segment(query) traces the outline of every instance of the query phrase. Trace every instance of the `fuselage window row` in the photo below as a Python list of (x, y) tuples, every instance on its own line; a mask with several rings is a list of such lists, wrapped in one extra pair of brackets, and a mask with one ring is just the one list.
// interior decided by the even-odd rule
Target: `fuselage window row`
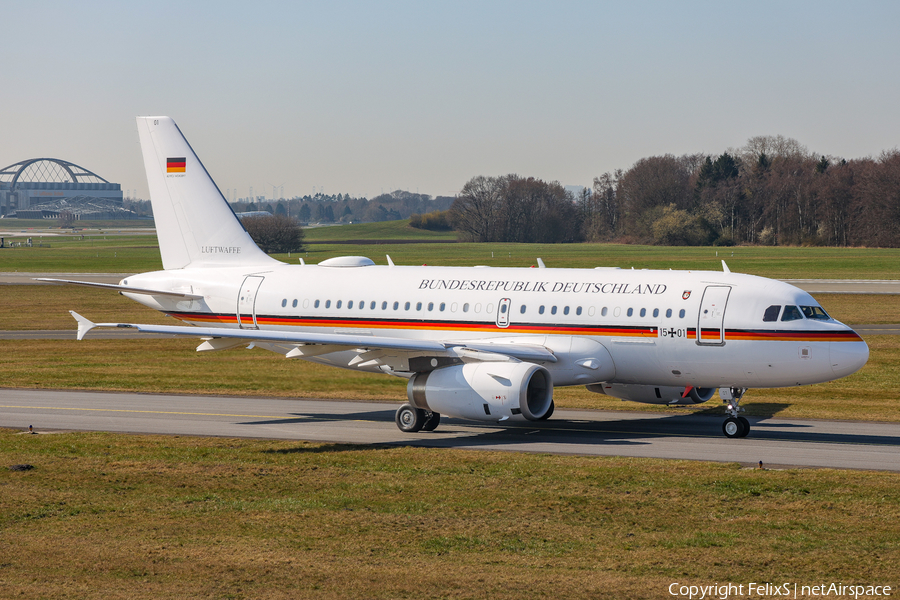
[[(762, 321), (777, 321), (780, 314), (782, 321), (787, 321), (808, 318), (813, 319), (830, 320), (829, 316), (820, 307), (807, 307), (785, 306), (783, 314), (781, 305), (774, 305), (767, 308)], [(639, 317), (646, 318), (649, 309), (639, 308)], [(629, 307), (626, 311), (626, 317), (634, 317), (635, 308)], [(438, 306), (439, 312), (445, 312), (447, 308), (446, 302), (441, 302)], [(600, 313), (601, 317), (606, 317), (609, 313), (608, 307), (602, 307)], [(391, 306), (394, 311), (400, 310), (400, 301), (394, 301)], [(655, 307), (652, 311), (652, 318), (658, 318), (661, 310)], [(367, 301), (361, 300), (357, 304), (360, 310), (365, 310)], [(583, 307), (577, 306), (574, 313), (580, 317), (583, 313)], [(462, 312), (467, 313), (470, 309), (470, 303), (463, 303)], [(539, 305), (538, 314), (545, 315), (546, 305)], [(563, 315), (569, 315), (571, 310), (570, 306), (564, 306), (562, 311)], [(670, 319), (674, 311), (670, 308), (665, 310), (665, 317)], [(554, 305), (550, 307), (550, 314), (556, 315), (559, 307)], [(313, 303), (313, 307), (317, 309), (321, 306), (321, 299), (316, 299)], [(415, 310), (419, 311), (423, 310), (423, 302), (416, 302)], [(335, 303), (336, 310), (342, 308), (343, 301), (338, 299)], [(678, 317), (683, 319), (686, 315), (685, 309), (679, 309)], [(377, 306), (377, 301), (371, 301), (369, 306), (370, 310), (375, 310)], [(382, 300), (381, 310), (388, 310), (389, 303)], [(434, 311), (434, 303), (430, 301), (427, 305), (427, 311)], [(520, 306), (520, 314), (525, 314), (528, 306), (524, 304)], [(346, 304), (347, 309), (352, 309), (355, 301), (349, 300)], [(409, 311), (412, 303), (408, 301), (404, 303), (404, 310)], [(328, 310), (331, 306), (331, 300), (325, 300), (324, 308)], [(481, 304), (476, 304), (473, 311), (480, 314)], [(458, 305), (454, 303), (450, 306), (450, 311), (455, 313)], [(285, 297), (281, 302), (281, 306), (285, 309), (288, 301)], [(298, 300), (292, 299), (292, 308), (298, 307)], [(614, 316), (619, 317), (620, 310), (617, 306), (614, 312)], [(488, 305), (487, 311), (492, 313), (493, 305)], [(501, 305), (501, 310), (506, 313), (506, 305)], [(304, 300), (304, 307), (308, 306), (310, 300)], [(590, 314), (594, 315), (594, 308), (590, 306)]]

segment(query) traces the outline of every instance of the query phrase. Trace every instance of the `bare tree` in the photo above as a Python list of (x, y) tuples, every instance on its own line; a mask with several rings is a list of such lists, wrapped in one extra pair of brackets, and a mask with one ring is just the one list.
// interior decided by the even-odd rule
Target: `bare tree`
[(242, 223), (256, 244), (266, 253), (283, 253), (300, 251), (303, 247), (303, 231), (297, 221), (284, 215), (277, 215), (273, 216), (257, 216), (243, 218)]

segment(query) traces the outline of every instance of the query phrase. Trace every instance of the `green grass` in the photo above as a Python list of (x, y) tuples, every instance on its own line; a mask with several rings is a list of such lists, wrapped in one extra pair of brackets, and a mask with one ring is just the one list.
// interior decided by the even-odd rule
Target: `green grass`
[(335, 226), (315, 227), (304, 230), (306, 240), (315, 243), (320, 243), (325, 240), (336, 241), (359, 240), (400, 240), (433, 240), (456, 241), (456, 233), (451, 231), (447, 232), (440, 232), (417, 229), (409, 226), (409, 220), (369, 223), (364, 223)]
[(4, 465), (27, 463), (36, 468), (26, 472), (0, 471), (0, 598), (40, 598), (664, 598), (671, 583), (790, 581), (806, 584), (835, 581), (897, 586), (900, 569), (899, 474), (824, 470), (751, 471), (732, 464), (339, 445), (277, 441), (74, 433), (31, 436), (0, 430), (0, 459)]
[[(707, 247), (666, 247), (606, 244), (560, 244), (388, 243), (392, 240), (431, 239), (448, 239), (447, 234), (412, 229), (403, 221), (330, 227), (307, 230), (308, 240), (315, 241), (305, 253), (274, 256), (281, 260), (295, 264), (300, 256), (313, 264), (332, 257), (352, 254), (367, 256), (379, 264), (386, 264), (385, 254), (389, 254), (396, 264), (469, 266), (476, 265), (531, 267), (540, 256), (548, 267), (582, 267), (611, 266), (623, 268), (682, 269), (722, 270), (721, 259), (725, 260), (732, 271), (777, 278), (900, 279), (900, 249), (821, 248), (813, 247), (740, 247), (727, 249)], [(140, 272), (162, 269), (155, 235), (118, 235), (107, 231), (101, 234), (81, 236), (62, 235), (43, 239), (50, 247), (0, 249), (0, 271), (71, 272)], [(359, 239), (388, 241), (354, 244), (329, 244), (326, 240), (346, 241)]]

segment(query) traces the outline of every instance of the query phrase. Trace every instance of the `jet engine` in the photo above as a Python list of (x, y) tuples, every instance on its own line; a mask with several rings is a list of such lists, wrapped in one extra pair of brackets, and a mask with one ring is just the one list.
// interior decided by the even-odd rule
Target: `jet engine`
[(409, 402), (413, 407), (433, 412), (480, 421), (498, 421), (510, 418), (523, 418), (534, 421), (546, 419), (552, 411), (552, 399), (553, 387), (550, 372), (543, 367), (532, 363), (520, 362), (477, 362), (446, 367), (427, 372), (418, 373), (409, 380), (407, 391)]
[(715, 392), (716, 388), (708, 388), (661, 386), (626, 384), (613, 384), (605, 383), (585, 386), (590, 391), (603, 394), (626, 400), (644, 403), (674, 405), (688, 405), (704, 403), (710, 399)]

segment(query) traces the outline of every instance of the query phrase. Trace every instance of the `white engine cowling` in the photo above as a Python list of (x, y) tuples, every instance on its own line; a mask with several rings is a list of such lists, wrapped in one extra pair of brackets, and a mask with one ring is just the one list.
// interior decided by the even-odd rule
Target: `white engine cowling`
[(530, 420), (540, 420), (546, 417), (551, 409), (553, 388), (550, 373), (543, 367), (532, 363), (520, 362), (479, 362), (441, 368), (428, 372), (418, 373), (409, 380), (407, 391), (410, 404), (418, 408), (452, 416), (483, 421), (498, 421), (505, 418), (524, 418)]
[(693, 387), (685, 394), (685, 387), (643, 385), (629, 384), (597, 384), (586, 386), (589, 391), (600, 393), (626, 400), (644, 403), (674, 405), (686, 405), (698, 404), (708, 401), (715, 392), (716, 388), (699, 388)]

